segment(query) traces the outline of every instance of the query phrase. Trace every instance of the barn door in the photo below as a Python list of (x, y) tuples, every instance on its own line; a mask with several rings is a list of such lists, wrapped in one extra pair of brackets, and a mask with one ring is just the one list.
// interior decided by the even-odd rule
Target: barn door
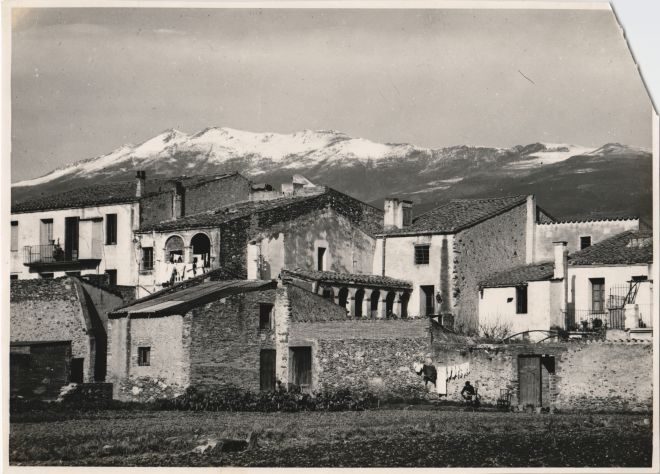
[(299, 387), (303, 393), (311, 392), (312, 376), (312, 368), (311, 347), (295, 347), (290, 349), (291, 371), (291, 380), (294, 386)]
[(537, 406), (541, 406), (541, 360), (540, 356), (519, 356), (518, 361), (519, 389), (519, 404), (525, 406), (530, 405)]
[(265, 391), (274, 391), (276, 387), (276, 351), (271, 349), (266, 349), (260, 351), (260, 390)]

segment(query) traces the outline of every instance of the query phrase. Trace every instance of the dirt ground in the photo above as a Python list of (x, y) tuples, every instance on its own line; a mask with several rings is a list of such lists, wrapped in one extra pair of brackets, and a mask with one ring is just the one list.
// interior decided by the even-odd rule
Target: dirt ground
[[(518, 466), (583, 467), (651, 466), (652, 450), (651, 414), (552, 414), (506, 413), (490, 411), (467, 412), (460, 409), (447, 409), (412, 407), (409, 409), (384, 409), (361, 412), (245, 413), (152, 411), (106, 411), (45, 415), (46, 421), (35, 422), (39, 414), (14, 415), (11, 420), (10, 443), (10, 463), (16, 465), (214, 466), (329, 467), (403, 466), (444, 467)], [(215, 442), (224, 439), (245, 439), (251, 431), (259, 434), (257, 447), (246, 451), (228, 452)]]

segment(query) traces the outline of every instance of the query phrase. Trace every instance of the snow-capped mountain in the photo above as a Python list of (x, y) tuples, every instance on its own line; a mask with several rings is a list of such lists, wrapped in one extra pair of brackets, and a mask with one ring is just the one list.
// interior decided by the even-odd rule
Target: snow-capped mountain
[[(528, 192), (537, 194), (548, 210), (572, 215), (590, 209), (598, 212), (643, 214), (650, 210), (651, 186), (639, 188), (645, 181), (644, 172), (650, 175), (651, 155), (647, 150), (616, 144), (607, 144), (598, 148), (567, 144), (534, 144), (504, 148), (465, 146), (426, 148), (409, 144), (379, 143), (330, 130), (306, 130), (290, 134), (248, 132), (229, 128), (208, 128), (192, 135), (176, 130), (167, 130), (137, 145), (124, 145), (107, 154), (67, 165), (38, 178), (13, 183), (12, 201), (22, 200), (34, 195), (92, 183), (96, 181), (131, 179), (136, 169), (147, 170), (147, 176), (159, 177), (240, 171), (254, 180), (277, 184), (286, 180), (293, 174), (303, 174), (315, 182), (327, 184), (364, 200), (379, 203), (384, 195), (396, 194), (412, 198), (423, 208), (450, 198)], [(617, 195), (628, 193), (628, 199), (601, 200), (590, 198), (581, 203), (580, 197), (588, 196), (599, 183), (604, 186), (603, 191)], [(569, 202), (580, 203), (581, 207), (556, 205), (552, 201), (562, 201), (563, 197), (556, 195), (559, 188), (570, 196)], [(626, 159), (627, 175), (621, 174), (621, 159)], [(613, 179), (618, 181), (617, 185), (605, 186)], [(603, 202), (614, 205), (611, 209), (604, 208)], [(554, 176), (563, 176), (563, 181), (556, 182)], [(570, 182), (576, 187), (565, 189)], [(632, 180), (629, 188), (623, 183)]]

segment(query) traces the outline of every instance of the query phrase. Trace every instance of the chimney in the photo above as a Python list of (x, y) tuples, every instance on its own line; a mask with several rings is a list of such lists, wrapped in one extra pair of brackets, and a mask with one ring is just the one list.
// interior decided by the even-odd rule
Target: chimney
[(172, 218), (175, 220), (184, 216), (184, 194), (185, 192), (183, 184), (179, 181), (175, 182), (175, 187), (173, 197), (172, 214)]
[(553, 279), (567, 279), (567, 269), (568, 265), (567, 258), (568, 257), (567, 242), (565, 241), (557, 241), (553, 242), (554, 248), (554, 272)]
[(136, 172), (136, 197), (139, 198), (143, 196), (144, 190), (145, 185), (146, 173), (144, 170), (140, 170)]
[(384, 206), (384, 228), (395, 228), (399, 229), (412, 224), (412, 201), (404, 200), (400, 200), (397, 198), (389, 197), (385, 199)]

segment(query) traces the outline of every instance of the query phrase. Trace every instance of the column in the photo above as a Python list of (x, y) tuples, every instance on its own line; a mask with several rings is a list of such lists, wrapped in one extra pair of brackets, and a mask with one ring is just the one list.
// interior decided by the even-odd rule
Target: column
[(400, 291), (396, 291), (393, 307), (393, 313), (397, 315), (398, 319), (402, 317), (402, 298), (404, 293)]
[(387, 301), (386, 303), (387, 296), (387, 292), (381, 290), (379, 297), (379, 305), (377, 313), (378, 317), (378, 318), (383, 319), (387, 318)]
[(339, 292), (341, 288), (333, 286), (332, 288), (333, 292), (333, 300), (335, 304), (339, 305)]
[(356, 305), (355, 296), (357, 289), (355, 288), (349, 288), (348, 291), (348, 315), (351, 317), (355, 317), (356, 313)]
[(371, 299), (372, 291), (374, 290), (369, 289), (365, 289), (364, 291), (363, 306), (362, 317), (368, 319), (372, 318), (371, 317)]

